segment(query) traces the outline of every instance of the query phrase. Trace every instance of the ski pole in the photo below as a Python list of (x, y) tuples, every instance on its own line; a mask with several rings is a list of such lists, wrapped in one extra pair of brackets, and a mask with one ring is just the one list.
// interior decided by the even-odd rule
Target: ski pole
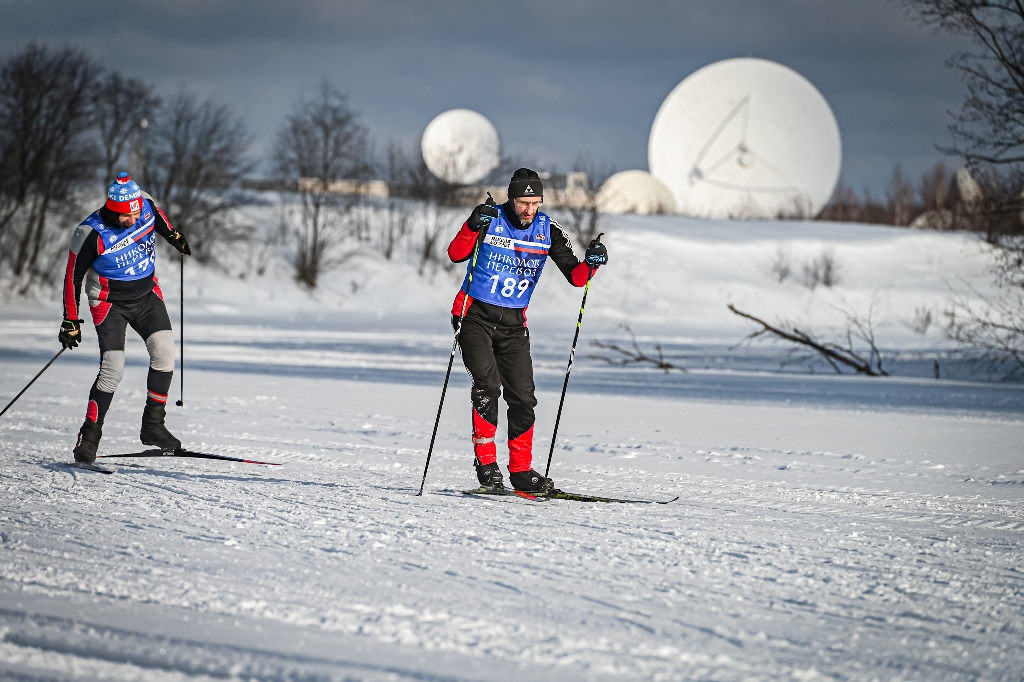
[[(455, 332), (453, 343), (438, 409), (429, 446), (420, 488), (416, 496), (422, 496), (441, 415), (444, 401), (458, 342), (458, 339), (468, 307), (469, 293), (481, 242), (486, 234), (486, 229), (481, 227), (480, 234), (475, 242), (471, 265), (469, 269), (468, 280), (458, 323)], [(497, 206), (488, 191), (487, 206)]]
[(48, 368), (49, 368), (66, 349), (67, 348), (62, 348), (32, 379), (7, 405), (0, 413), (1, 416), (8, 411), (8, 410)]
[(179, 399), (175, 404), (179, 407), (183, 407), (183, 391), (184, 369), (184, 327), (183, 323), (184, 293), (184, 279), (183, 275), (184, 261), (184, 253), (180, 253), (180, 303), (179, 307), (180, 317), (179, 327), (180, 339), (180, 392)]
[[(553, 433), (550, 445), (548, 458), (544, 476), (547, 478), (550, 470), (556, 438), (558, 430), (569, 378), (573, 364), (575, 351), (578, 340), (591, 280), (595, 268), (591, 266), (588, 273), (588, 277), (582, 300), (575, 332), (562, 390)], [(590, 244), (599, 243), (601, 234)]]

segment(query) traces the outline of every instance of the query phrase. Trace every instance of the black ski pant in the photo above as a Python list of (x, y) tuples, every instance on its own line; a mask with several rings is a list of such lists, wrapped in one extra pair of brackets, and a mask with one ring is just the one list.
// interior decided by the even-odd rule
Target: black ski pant
[[(508, 434), (510, 453), (510, 470), (518, 471), (530, 469), (536, 401), (529, 334), (523, 309), (504, 308), (473, 300), (466, 314), (458, 340), (465, 366), (472, 380), (471, 399), (474, 412), (474, 442), (478, 460), (486, 464), (493, 460), (494, 447), (493, 440), (498, 420), (498, 397), (503, 394), (507, 406)], [(453, 327), (458, 328), (458, 317), (453, 316)]]
[(138, 301), (127, 303), (100, 302), (91, 308), (101, 355), (100, 369), (90, 391), (87, 418), (101, 425), (112, 400), (113, 395), (123, 375), (125, 360), (124, 352), (127, 327), (131, 326), (145, 342), (150, 356), (150, 364), (147, 381), (147, 405), (164, 405), (172, 382), (174, 362), (174, 339), (169, 316), (163, 300), (154, 289)]

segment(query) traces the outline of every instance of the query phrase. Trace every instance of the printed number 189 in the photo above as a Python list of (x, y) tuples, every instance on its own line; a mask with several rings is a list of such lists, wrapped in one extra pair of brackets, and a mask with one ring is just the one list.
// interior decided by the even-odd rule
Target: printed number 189
[[(505, 279), (502, 284), (501, 295), (505, 297), (511, 297), (518, 288), (519, 293), (516, 298), (521, 297), (529, 287), (530, 283), (528, 279), (520, 280), (510, 277)], [(496, 292), (500, 278), (497, 274), (490, 277), (492, 284), (490, 291), (492, 294)]]

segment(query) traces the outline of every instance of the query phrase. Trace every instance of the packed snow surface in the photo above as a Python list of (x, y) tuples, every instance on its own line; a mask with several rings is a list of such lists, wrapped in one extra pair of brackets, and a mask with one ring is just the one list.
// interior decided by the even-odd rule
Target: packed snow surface
[[(610, 265), (594, 281), (550, 472), (562, 489), (671, 504), (605, 504), (464, 496), (473, 485), (467, 378), (457, 358), (423, 497), (416, 497), (452, 340), (446, 312), (459, 277), (443, 270), (422, 278), (412, 266), (365, 257), (330, 278), (314, 297), (275, 274), (242, 280), (211, 269), (186, 270), (185, 407), (169, 406), (168, 426), (191, 449), (281, 463), (280, 467), (166, 458), (100, 460), (117, 471), (108, 476), (66, 467), (98, 359), (91, 324), (82, 347), (65, 353), (0, 421), (0, 679), (237, 680), (800, 679), (1017, 680), (1024, 665), (1024, 392), (1019, 385), (976, 380), (932, 331), (921, 337), (907, 326), (919, 307), (938, 309), (957, 281), (979, 281), (986, 263), (969, 237), (856, 226), (727, 223), (627, 217), (609, 228)], [(751, 329), (723, 308), (727, 301), (768, 317), (836, 324), (833, 304), (857, 308), (872, 302), (889, 325), (880, 338), (897, 357), (890, 379), (778, 370), (778, 355), (763, 347), (728, 349)], [(543, 471), (580, 297), (551, 267), (530, 310), (539, 399), (535, 466)], [(0, 313), (0, 386), (4, 405), (57, 351), (58, 304), (6, 302)], [(106, 420), (100, 454), (136, 452), (147, 368), (144, 344), (129, 331), (127, 370)], [(628, 344), (617, 324), (628, 321), (648, 352), (658, 342), (688, 373), (610, 366), (590, 356), (594, 338)], [(828, 246), (844, 264), (843, 279), (829, 290), (773, 279), (769, 263), (782, 248), (797, 262)], [(163, 260), (158, 267), (168, 302), (177, 301), (177, 269)], [(933, 359), (942, 361), (943, 379), (931, 378)]]

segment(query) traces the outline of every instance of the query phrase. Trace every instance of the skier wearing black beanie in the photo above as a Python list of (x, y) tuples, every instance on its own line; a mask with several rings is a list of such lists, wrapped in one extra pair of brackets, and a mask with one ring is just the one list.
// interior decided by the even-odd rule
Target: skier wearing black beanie
[(497, 428), (499, 395), (504, 395), (507, 405), (510, 482), (517, 491), (543, 493), (554, 489), (552, 480), (531, 469), (536, 402), (526, 309), (548, 257), (552, 260), (570, 284), (582, 288), (608, 258), (604, 245), (592, 244), (581, 263), (574, 254), (570, 240), (560, 225), (538, 210), (543, 200), (543, 181), (535, 171), (520, 167), (510, 179), (507, 201), (500, 206), (481, 204), (475, 208), (447, 249), (453, 263), (469, 260), (466, 277), (452, 307), (453, 325), (457, 330), (462, 317), (458, 340), (465, 365), (472, 379), (473, 437), (476, 470), (481, 486), (505, 487), (497, 461), (495, 438)]

